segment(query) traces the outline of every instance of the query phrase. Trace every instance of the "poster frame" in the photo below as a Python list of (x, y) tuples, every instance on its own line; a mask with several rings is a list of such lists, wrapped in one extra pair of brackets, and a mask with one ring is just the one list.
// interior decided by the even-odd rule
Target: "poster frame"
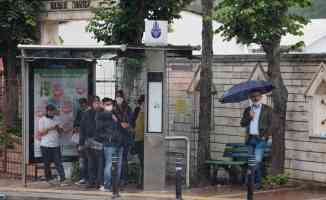
[[(29, 89), (28, 87), (29, 93), (29, 115), (28, 113), (29, 119), (28, 142), (27, 148), (28, 148), (28, 158), (29, 163), (38, 163), (42, 162), (42, 157), (34, 157), (34, 73), (35, 69), (52, 69), (48, 66), (57, 65), (69, 69), (88, 69), (88, 95), (93, 95), (95, 91), (94, 90), (94, 81), (95, 73), (93, 69), (95, 65), (94, 66), (94, 61), (88, 61), (81, 59), (72, 60), (70, 59), (36, 59), (29, 63), (30, 70), (29, 71)], [(62, 156), (62, 162), (72, 162), (78, 160), (78, 155), (74, 156)]]
[[(163, 133), (164, 123), (163, 125), (164, 114), (163, 116), (164, 109), (163, 92), (164, 88), (163, 79), (163, 72), (148, 72), (147, 75), (147, 113), (146, 134), (147, 133), (157, 134), (161, 134)], [(161, 112), (161, 130), (159, 131), (153, 131), (149, 129), (150, 120), (155, 120), (149, 118), (150, 106), (149, 104), (151, 96), (149, 88), (149, 86), (151, 82), (161, 83), (162, 87), (161, 94), (162, 99)]]

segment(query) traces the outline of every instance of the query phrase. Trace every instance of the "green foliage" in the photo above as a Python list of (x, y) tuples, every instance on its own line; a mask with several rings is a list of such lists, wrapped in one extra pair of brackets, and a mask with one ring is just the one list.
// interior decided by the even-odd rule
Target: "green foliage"
[(29, 43), (37, 38), (37, 26), (39, 19), (40, 15), (44, 10), (44, 6), (42, 1), (36, 0), (1, 0), (0, 3), (0, 48), (4, 50), (8, 43), (12, 44), (25, 43)]
[(94, 34), (95, 38), (99, 41), (103, 41), (107, 44), (117, 44), (121, 43), (130, 44), (141, 44), (142, 34), (144, 30), (144, 19), (168, 20), (170, 23), (174, 19), (180, 17), (178, 12), (193, 0), (132, 0), (134, 1), (126, 0), (120, 0), (118, 3), (114, 0), (105, 0), (100, 8), (94, 9), (95, 16), (91, 20), (86, 30)]
[(266, 176), (263, 180), (262, 185), (263, 183), (263, 188), (268, 189), (282, 186), (287, 184), (289, 180), (289, 176), (286, 174), (280, 174), (282, 175), (272, 176)]
[(230, 40), (235, 37), (239, 43), (248, 44), (254, 43), (262, 45), (262, 46), (271, 44), (280, 41), (281, 37), (289, 33), (293, 35), (303, 35), (301, 28), (309, 22), (305, 17), (288, 12), (290, 8), (303, 8), (311, 6), (311, 0), (232, 0), (223, 0), (215, 9), (214, 18), (224, 24), (216, 30), (217, 33), (221, 33), (225, 38), (226, 40)]
[(75, 182), (80, 180), (80, 172), (79, 161), (76, 161), (72, 163), (73, 168), (72, 171), (72, 175), (71, 179), (74, 183)]
[(22, 134), (22, 126), (21, 119), (18, 120), (18, 122), (15, 127), (8, 128), (6, 131), (6, 133), (3, 131), (5, 130), (3, 126), (4, 126), (4, 120), (3, 115), (4, 114), (0, 113), (0, 146), (3, 145), (7, 145), (5, 146), (9, 147), (13, 145), (12, 142), (11, 138), (15, 137), (16, 139), (21, 138)]

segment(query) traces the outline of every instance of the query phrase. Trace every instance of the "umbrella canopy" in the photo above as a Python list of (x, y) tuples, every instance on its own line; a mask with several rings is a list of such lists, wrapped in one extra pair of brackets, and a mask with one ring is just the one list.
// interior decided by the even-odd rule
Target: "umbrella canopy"
[(221, 103), (235, 103), (243, 101), (248, 99), (250, 94), (254, 92), (260, 92), (261, 94), (265, 94), (269, 92), (274, 88), (271, 82), (270, 81), (256, 80), (251, 80), (236, 85), (226, 91), (220, 100)]

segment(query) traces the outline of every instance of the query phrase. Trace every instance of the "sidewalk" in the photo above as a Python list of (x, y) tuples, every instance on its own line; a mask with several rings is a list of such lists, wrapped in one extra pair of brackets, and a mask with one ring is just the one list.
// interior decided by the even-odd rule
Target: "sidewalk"
[[(44, 182), (30, 182), (27, 187), (23, 187), (20, 180), (4, 180), (0, 179), (0, 191), (6, 194), (10, 198), (7, 200), (107, 200), (111, 199), (112, 194), (95, 190), (88, 190), (82, 189), (77, 186), (73, 185), (65, 187), (51, 187)], [(222, 186), (210, 186), (203, 188), (193, 188), (189, 190), (185, 190), (183, 193), (183, 200), (246, 200), (246, 192), (241, 188)], [(326, 189), (324, 188), (307, 189), (299, 188), (288, 189), (281, 189), (269, 191), (264, 191), (255, 193), (254, 200), (326, 200)], [(175, 199), (175, 192), (173, 186), (165, 191), (153, 192), (146, 192), (130, 188), (127, 188), (125, 191), (121, 192), (121, 200), (170, 200)]]
[[(9, 200), (37, 200), (41, 199), (52, 200), (56, 199), (65, 200), (78, 200), (76, 199), (84, 200), (111, 199), (112, 193), (103, 192), (93, 189), (84, 189), (78, 186), (73, 185), (62, 187), (55, 187), (51, 186), (45, 182), (37, 181), (39, 182), (28, 182), (27, 187), (23, 187), (21, 180), (14, 180), (10, 179), (4, 180), (0, 179), (0, 191), (6, 194), (10, 197)], [(223, 195), (227, 195), (241, 194), (241, 188), (231, 187), (213, 187), (209, 186), (204, 188), (193, 188), (190, 190), (183, 190), (183, 200), (227, 200), (231, 198), (224, 198)], [(168, 200), (175, 199), (175, 191), (173, 185), (165, 190), (167, 191), (150, 191), (152, 192), (137, 190), (133, 185), (120, 192), (121, 198), (119, 199), (132, 200), (138, 200), (142, 199), (147, 200)], [(239, 198), (232, 197), (233, 200), (239, 200)], [(220, 198), (219, 195), (222, 195)]]

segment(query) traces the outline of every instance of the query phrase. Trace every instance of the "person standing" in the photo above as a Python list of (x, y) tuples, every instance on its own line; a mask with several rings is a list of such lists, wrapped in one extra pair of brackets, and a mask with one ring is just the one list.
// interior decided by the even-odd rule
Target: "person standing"
[[(77, 112), (73, 127), (74, 127), (74, 133), (73, 138), (76, 138), (76, 141), (79, 142), (80, 128), (81, 121), (85, 112), (87, 111), (88, 107), (88, 100), (85, 98), (81, 98), (78, 100), (79, 104), (79, 108)], [(87, 183), (87, 176), (88, 178), (87, 168), (88, 164), (87, 163), (87, 158), (86, 154), (85, 149), (80, 149), (80, 151), (78, 151), (79, 155), (79, 159), (80, 175), (80, 180), (75, 184), (80, 185), (82, 185)], [(79, 150), (78, 146), (80, 145), (76, 145)]]
[(59, 176), (60, 185), (62, 186), (66, 185), (65, 178), (65, 174), (61, 159), (61, 153), (59, 141), (59, 133), (61, 130), (60, 123), (58, 119), (55, 115), (56, 111), (56, 107), (52, 104), (46, 105), (46, 115), (42, 117), (39, 121), (39, 133), (41, 137), (40, 147), (43, 161), (44, 165), (44, 170), (46, 181), (50, 183), (52, 178), (51, 173), (51, 163), (54, 163)]
[(126, 184), (127, 184), (128, 180), (127, 181), (128, 160), (128, 155), (130, 146), (132, 145), (134, 141), (133, 137), (132, 128), (131, 123), (132, 125), (132, 113), (130, 107), (129, 107), (127, 102), (126, 102), (124, 94), (122, 90), (118, 90), (116, 93), (116, 105), (114, 113), (117, 118), (118, 122), (118, 127), (120, 132), (123, 137), (123, 143), (122, 141), (123, 149), (122, 161), (121, 172), (121, 184), (122, 186)]
[(141, 169), (140, 174), (140, 183), (139, 187), (142, 188), (143, 188), (143, 180), (144, 160), (144, 133), (145, 129), (144, 122), (144, 102), (145, 98), (144, 95), (141, 95), (137, 101), (138, 105), (135, 109), (134, 114), (135, 116), (133, 117), (135, 126), (135, 143), (134, 147), (137, 155), (140, 161), (140, 165)]
[(268, 140), (271, 135), (272, 119), (272, 108), (266, 105), (261, 102), (262, 98), (262, 94), (259, 92), (252, 92), (249, 97), (252, 102), (252, 105), (246, 108), (243, 114), (241, 121), (241, 126), (246, 128), (246, 143), (249, 147), (249, 154), (254, 155), (256, 160), (255, 180), (256, 188), (258, 191), (261, 187), (262, 181), (262, 162), (264, 154), (265, 149), (267, 145)]
[(86, 187), (91, 188), (96, 188), (102, 185), (103, 179), (103, 145), (95, 140), (96, 134), (96, 120), (97, 116), (102, 110), (101, 102), (98, 96), (92, 97), (92, 107), (84, 113), (83, 117), (81, 121), (80, 128), (79, 151), (85, 151), (87, 156), (88, 164), (88, 176), (87, 183)]
[[(104, 111), (98, 115), (96, 126), (96, 130), (99, 134), (98, 135), (97, 140), (102, 141), (104, 145), (104, 158), (105, 162), (104, 173), (104, 185), (99, 189), (102, 191), (112, 191), (112, 162), (114, 154), (118, 158), (117, 162), (120, 167), (122, 163), (122, 152), (123, 154), (122, 139), (123, 139), (121, 134), (118, 130), (117, 123), (117, 119), (113, 113), (114, 101), (109, 98), (105, 98), (101, 101), (103, 102)], [(118, 166), (117, 176), (118, 176), (116, 180), (120, 181), (121, 170)]]

